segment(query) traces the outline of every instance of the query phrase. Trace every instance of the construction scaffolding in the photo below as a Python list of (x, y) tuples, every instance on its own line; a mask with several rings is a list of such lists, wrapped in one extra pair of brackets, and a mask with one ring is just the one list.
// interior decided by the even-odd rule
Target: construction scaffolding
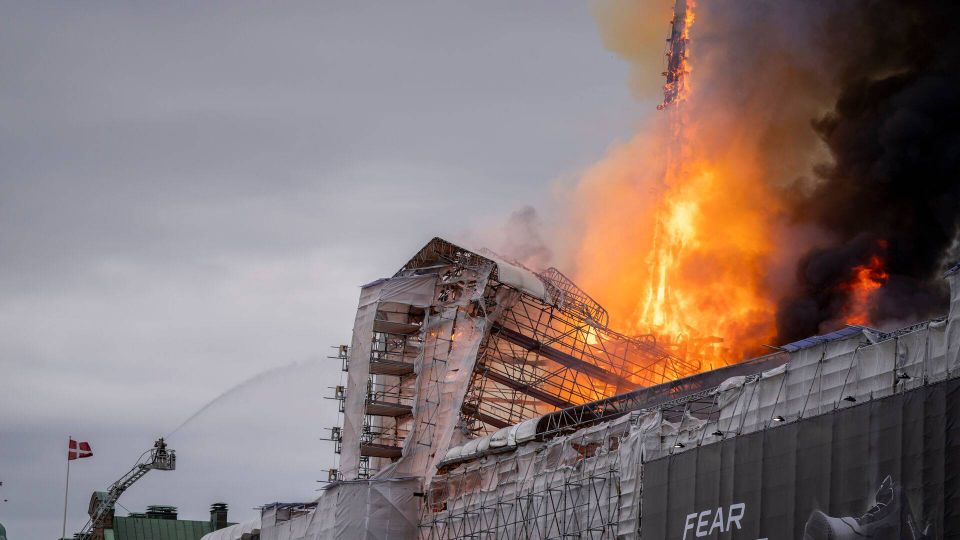
[(434, 478), (427, 495), (426, 511), (421, 519), (421, 538), (437, 539), (458, 538), (614, 538), (617, 533), (620, 500), (626, 500), (621, 494), (619, 443), (628, 432), (627, 417), (620, 421), (614, 421), (560, 440), (546, 447), (535, 445), (520, 446), (511, 454), (470, 462), (443, 472)]
[[(698, 372), (700, 364), (672, 355), (659, 346), (653, 336), (626, 336), (607, 328), (607, 312), (559, 271), (552, 268), (538, 274), (488, 252), (474, 253), (436, 237), (391, 278), (364, 285), (348, 362), (348, 383), (340, 392), (345, 418), (338, 445), (341, 453), (340, 474), (347, 479), (369, 478), (409, 455), (400, 466), (404, 474), (427, 476), (449, 446), (552, 412), (610, 397)], [(401, 474), (392, 467), (390, 475)]]
[[(556, 409), (585, 403), (633, 389), (681, 377), (699, 371), (699, 365), (670, 355), (658, 347), (653, 335), (630, 337), (609, 330), (607, 312), (558, 270), (552, 268), (538, 274), (502, 259), (489, 251), (480, 251), (485, 255), (471, 254), (468, 259), (483, 257), (492, 271), (483, 294), (483, 309), (487, 314), (488, 332), (481, 344), (462, 415), (473, 434), (489, 432)], [(435, 239), (406, 265), (399, 275), (449, 263), (466, 251), (440, 239)], [(447, 269), (455, 274), (461, 269)]]

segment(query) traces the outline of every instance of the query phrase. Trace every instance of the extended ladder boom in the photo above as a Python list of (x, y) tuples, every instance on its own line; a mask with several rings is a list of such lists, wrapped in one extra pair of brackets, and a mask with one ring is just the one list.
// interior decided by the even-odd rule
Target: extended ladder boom
[(144, 453), (135, 465), (125, 474), (111, 485), (107, 492), (94, 492), (89, 511), (90, 518), (77, 537), (84, 540), (91, 538), (93, 532), (104, 525), (107, 518), (112, 512), (119, 497), (131, 486), (151, 470), (174, 470), (176, 465), (176, 458), (174, 450), (168, 450), (162, 437), (155, 442), (154, 447)]

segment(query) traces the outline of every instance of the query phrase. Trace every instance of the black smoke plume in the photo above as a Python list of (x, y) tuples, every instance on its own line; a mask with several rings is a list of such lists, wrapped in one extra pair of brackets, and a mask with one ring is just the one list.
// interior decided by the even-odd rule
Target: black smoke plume
[(843, 36), (847, 44), (837, 49), (835, 58), (840, 94), (831, 112), (813, 122), (813, 127), (830, 152), (833, 162), (817, 167), (814, 187), (798, 187), (793, 194), (795, 220), (821, 230), (827, 242), (803, 255), (797, 267), (797, 289), (780, 302), (778, 312), (778, 340), (786, 342), (831, 329), (841, 320), (849, 292), (842, 286), (853, 277), (854, 268), (879, 255), (890, 277), (877, 292), (869, 313), (871, 322), (916, 320), (946, 313), (948, 297), (940, 274), (955, 248), (960, 222), (960, 33), (955, 26), (960, 19), (960, 1), (917, 2), (865, 1), (846, 3), (845, 12), (829, 21), (835, 35)]

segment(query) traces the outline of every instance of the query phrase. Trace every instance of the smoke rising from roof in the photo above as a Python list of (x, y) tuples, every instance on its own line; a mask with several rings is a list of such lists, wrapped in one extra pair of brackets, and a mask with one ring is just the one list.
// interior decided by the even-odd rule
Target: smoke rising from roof
[(542, 221), (535, 208), (530, 205), (526, 205), (511, 213), (504, 227), (503, 234), (503, 241), (496, 247), (499, 253), (528, 267), (535, 270), (545, 269), (551, 265), (553, 254), (551, 250), (544, 241), (541, 233)]
[(817, 167), (814, 185), (799, 186), (784, 200), (794, 200), (792, 214), (797, 223), (811, 224), (827, 233), (830, 241), (806, 252), (797, 265), (797, 287), (780, 303), (778, 311), (778, 338), (785, 342), (821, 331), (839, 316), (850, 292), (840, 286), (851, 277), (852, 269), (876, 255), (883, 259), (889, 277), (870, 306), (870, 320), (879, 324), (894, 316), (920, 319), (945, 313), (948, 297), (940, 276), (960, 226), (960, 122), (960, 102), (957, 98), (960, 76), (960, 38), (951, 27), (960, 15), (960, 6), (950, 1), (911, 2), (875, 1), (847, 5), (848, 12), (830, 21), (836, 32), (844, 32), (853, 46), (836, 48), (834, 60), (840, 89), (833, 110), (814, 121), (812, 127), (829, 150), (832, 161)]

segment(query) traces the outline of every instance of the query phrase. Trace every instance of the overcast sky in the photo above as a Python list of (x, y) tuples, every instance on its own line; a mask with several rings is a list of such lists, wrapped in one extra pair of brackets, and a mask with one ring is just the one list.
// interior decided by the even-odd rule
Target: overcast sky
[(152, 472), (119, 500), (123, 507), (140, 512), (148, 504), (175, 504), (186, 518), (206, 519), (210, 502), (228, 502), (232, 521), (253, 518), (254, 506), (275, 500), (308, 501), (333, 460), (332, 446), (319, 440), (336, 421), (335, 402), (324, 399), (341, 374), (329, 347), (348, 342), (360, 284), (392, 273), (433, 236), (461, 239), (485, 238), (524, 204), (549, 212), (551, 192), (598, 158), (613, 141), (626, 138), (648, 106), (630, 100), (626, 65), (604, 49), (587, 5), (577, 0), (531, 2), (270, 3), (258, 6), (239, 2), (3, 3), (0, 37), (0, 455), (0, 518), (12, 540), (58, 537), (61, 525), (67, 436), (92, 442), (94, 458), (72, 463), (68, 532), (82, 526), (90, 493), (120, 478), (141, 452), (219, 394), (253, 377), (169, 438), (180, 457), (176, 473)]

